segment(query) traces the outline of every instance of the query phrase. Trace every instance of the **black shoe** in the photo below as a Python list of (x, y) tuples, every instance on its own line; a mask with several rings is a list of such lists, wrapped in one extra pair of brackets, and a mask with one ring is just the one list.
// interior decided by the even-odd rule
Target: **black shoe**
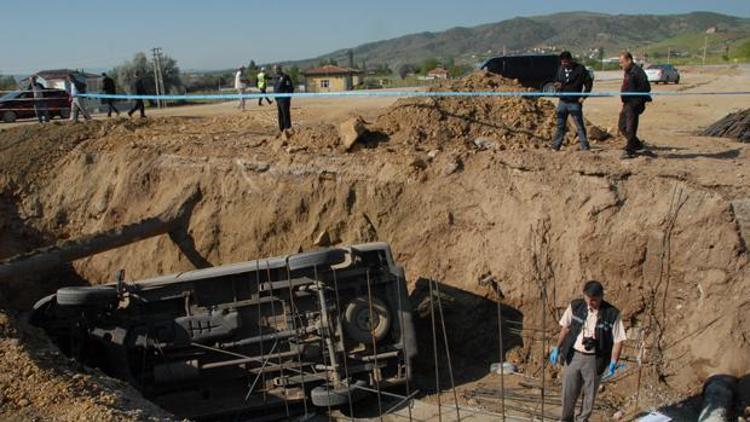
[(621, 157), (621, 159), (625, 160), (628, 159), (632, 159), (636, 157), (636, 153), (634, 151), (630, 151), (626, 150), (627, 151), (624, 151)]
[(555, 145), (550, 145), (549, 148), (554, 151), (557, 152), (561, 151), (560, 150), (560, 147), (556, 147)]

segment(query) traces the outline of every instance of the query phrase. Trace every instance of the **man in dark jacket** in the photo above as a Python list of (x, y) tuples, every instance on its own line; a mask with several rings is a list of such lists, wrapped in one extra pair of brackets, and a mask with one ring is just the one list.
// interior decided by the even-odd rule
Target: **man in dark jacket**
[[(639, 124), (639, 117), (645, 110), (646, 103), (652, 101), (650, 95), (623, 95), (621, 98), (623, 104), (619, 119), (618, 127), (620, 132), (626, 138), (627, 142), (623, 156), (624, 159), (633, 158), (638, 150), (644, 149), (644, 144), (637, 136), (637, 132)], [(635, 64), (631, 53), (626, 51), (620, 54), (620, 65), (624, 72), (624, 77), (621, 92), (642, 93), (647, 93), (651, 92), (651, 87), (646, 74), (641, 67)]]
[(28, 89), (33, 93), (35, 114), (39, 122), (39, 123), (43, 123), (51, 121), (50, 120), (49, 112), (46, 105), (44, 101), (44, 95), (45, 87), (39, 83), (36, 76), (32, 76), (29, 80), (29, 84)]
[(574, 422), (576, 402), (582, 391), (584, 395), (582, 412), (576, 420), (580, 422), (588, 422), (592, 412), (599, 383), (603, 373), (607, 378), (614, 376), (617, 370), (623, 342), (627, 337), (619, 310), (604, 300), (604, 288), (599, 281), (589, 281), (583, 287), (583, 299), (572, 300), (559, 322), (561, 329), (557, 344), (550, 353), (550, 363), (556, 365), (560, 359), (566, 366), (564, 373), (562, 391), (562, 409), (561, 422)]
[[(114, 80), (105, 73), (102, 73), (103, 78), (102, 83), (102, 87), (104, 94), (109, 95), (116, 95), (116, 88)], [(108, 98), (102, 102), (108, 106), (108, 112), (107, 117), (111, 117), (113, 111), (119, 116), (120, 113), (114, 105), (114, 99)]]
[[(585, 96), (566, 95), (560, 97), (559, 103), (557, 109), (557, 132), (552, 147), (556, 152), (561, 148), (567, 128), (568, 115), (572, 116), (576, 125), (581, 149), (585, 151), (590, 148), (588, 143), (582, 110), (583, 103), (586, 98)], [(571, 52), (565, 51), (560, 56), (560, 66), (555, 84), (557, 92), (570, 94), (571, 93), (587, 93), (591, 92), (593, 85), (593, 81), (587, 69), (582, 65), (574, 61)]]
[[(142, 77), (139, 73), (135, 73), (135, 81), (133, 87), (133, 91), (135, 95), (147, 95), (143, 81)], [(136, 111), (140, 111), (140, 118), (146, 118), (145, 111), (145, 105), (143, 99), (136, 99), (133, 106), (129, 112), (128, 111), (128, 116), (132, 118), (132, 114)]]
[[(276, 101), (278, 112), (278, 118), (279, 128), (281, 132), (292, 128), (291, 118), (291, 97), (277, 97)], [(284, 73), (281, 65), (274, 66), (275, 78), (274, 93), (294, 93), (294, 85), (292, 79), (288, 74)]]

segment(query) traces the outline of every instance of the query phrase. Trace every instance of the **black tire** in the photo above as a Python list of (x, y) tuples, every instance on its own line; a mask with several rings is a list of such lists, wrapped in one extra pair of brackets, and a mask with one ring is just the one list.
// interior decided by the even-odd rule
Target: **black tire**
[(11, 111), (6, 111), (2, 114), (2, 118), (3, 122), (8, 123), (12, 123), (16, 121), (17, 116), (15, 112)]
[(314, 387), (311, 391), (310, 396), (313, 405), (317, 407), (335, 407), (342, 406), (348, 403), (350, 395), (353, 402), (363, 397), (362, 390), (355, 387), (356, 386), (364, 387), (366, 384), (363, 380), (359, 380), (354, 383), (354, 386), (345, 386), (338, 389), (335, 389), (326, 384)]
[(346, 332), (352, 340), (368, 344), (372, 343), (373, 337), (376, 342), (382, 341), (388, 333), (392, 324), (392, 317), (390, 311), (385, 303), (376, 297), (372, 297), (372, 313), (377, 320), (374, 328), (370, 320), (371, 310), (367, 297), (357, 297), (347, 304), (345, 308), (343, 325)]
[(61, 306), (80, 306), (103, 307), (116, 304), (118, 298), (118, 294), (115, 288), (104, 286), (93, 286), (91, 287), (66, 287), (58, 289), (56, 295), (57, 304)]
[(64, 108), (60, 110), (59, 115), (61, 119), (69, 119), (70, 117), (70, 109), (68, 108)]
[(675, 81), (676, 86), (677, 85), (680, 84), (680, 78), (678, 77)]
[(295, 270), (305, 268), (311, 268), (317, 266), (330, 266), (342, 263), (346, 257), (346, 251), (339, 249), (326, 249), (290, 256), (287, 261), (287, 264), (290, 270)]

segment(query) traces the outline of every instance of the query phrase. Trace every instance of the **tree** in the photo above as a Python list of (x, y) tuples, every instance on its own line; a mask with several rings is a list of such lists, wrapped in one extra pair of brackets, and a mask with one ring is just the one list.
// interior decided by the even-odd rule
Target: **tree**
[[(155, 93), (155, 82), (153, 61), (150, 61), (143, 52), (135, 53), (133, 60), (126, 62), (115, 68), (111, 73), (116, 76), (119, 89), (125, 92), (131, 92), (137, 74), (141, 75), (145, 88), (148, 93)], [(172, 58), (163, 54), (161, 60), (165, 91), (169, 93), (181, 91), (183, 84), (180, 75), (180, 71), (176, 61)]]
[(432, 70), (438, 67), (440, 64), (439, 60), (436, 58), (432, 57), (424, 60), (421, 66), (420, 71), (421, 74), (425, 75)]
[(288, 73), (293, 82), (295, 86), (299, 84), (300, 78), (300, 70), (298, 66), (294, 65), (288, 69)]
[(409, 74), (416, 73), (417, 69), (415, 65), (407, 63), (405, 63), (398, 66), (397, 72), (399, 76), (401, 79), (405, 79)]
[(14, 77), (9, 75), (4, 75), (0, 74), (0, 90), (14, 90), (18, 88), (18, 85)]

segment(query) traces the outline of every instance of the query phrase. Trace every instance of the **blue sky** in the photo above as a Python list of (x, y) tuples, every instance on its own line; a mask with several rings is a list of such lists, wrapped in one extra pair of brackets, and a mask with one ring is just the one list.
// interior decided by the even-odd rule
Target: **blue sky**
[(4, 0), (0, 17), (0, 31), (3, 41), (0, 50), (0, 73), (29, 73), (40, 69), (57, 67), (94, 68), (110, 67), (131, 58), (134, 53), (158, 46), (177, 60), (182, 69), (218, 69), (231, 67), (254, 59), (259, 62), (309, 58), (338, 49), (421, 31), (437, 31), (456, 26), (470, 26), (503, 20), (508, 18), (580, 10), (618, 14), (655, 13), (681, 13), (700, 10), (750, 17), (750, 0), (617, 1), (587, 0), (552, 1), (532, 0), (517, 2), (494, 0), (370, 0), (365, 2), (338, 0), (301, 1), (153, 0), (94, 1), (90, 0)]

